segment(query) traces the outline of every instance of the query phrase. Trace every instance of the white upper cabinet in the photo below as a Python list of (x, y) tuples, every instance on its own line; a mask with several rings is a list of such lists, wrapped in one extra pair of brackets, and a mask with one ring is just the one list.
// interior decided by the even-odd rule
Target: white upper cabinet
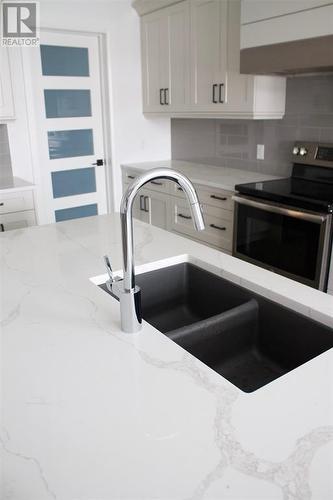
[(4, 47), (0, 47), (0, 65), (1, 69), (0, 74), (0, 120), (6, 120), (15, 118), (12, 85), (11, 75), (10, 70), (8, 49)]
[(190, 52), (191, 60), (191, 105), (194, 105), (198, 111), (202, 109), (206, 111), (210, 108), (216, 112), (226, 100), (227, 50), (227, 1), (223, 0), (195, 0), (191, 2), (191, 48)]
[(143, 16), (141, 23), (142, 49), (143, 93), (143, 106), (144, 112), (169, 112), (174, 109), (185, 106), (189, 99), (189, 62), (188, 58), (189, 48), (189, 17), (190, 13), (189, 0)]
[(171, 5), (142, 16), (141, 21), (143, 92), (143, 112), (149, 114), (167, 114), (173, 117), (203, 117), (275, 119), (283, 117), (285, 110), (285, 77), (240, 75), (240, 0), (186, 0)]

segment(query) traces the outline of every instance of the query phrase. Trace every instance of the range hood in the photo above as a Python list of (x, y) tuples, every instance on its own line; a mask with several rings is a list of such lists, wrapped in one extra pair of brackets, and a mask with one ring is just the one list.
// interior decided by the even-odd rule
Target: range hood
[(304, 73), (329, 72), (333, 72), (333, 34), (324, 36), (291, 41), (241, 49), (240, 60), (240, 72), (247, 74), (267, 74), (288, 75)]

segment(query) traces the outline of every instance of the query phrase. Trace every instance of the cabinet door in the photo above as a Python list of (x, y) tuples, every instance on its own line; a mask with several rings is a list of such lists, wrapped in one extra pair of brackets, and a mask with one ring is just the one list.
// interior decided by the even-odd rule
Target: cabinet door
[(14, 111), (14, 106), (13, 97), (11, 76), (10, 72), (9, 57), (8, 49), (4, 47), (0, 46), (0, 65), (1, 69), (0, 76), (0, 119), (11, 119), (15, 118)]
[(150, 222), (149, 205), (149, 201), (148, 196), (144, 193), (139, 192), (136, 198), (133, 205), (133, 217), (144, 222), (148, 223)]
[(146, 210), (146, 215), (148, 209), (148, 220), (146, 219), (145, 221), (155, 226), (159, 227), (163, 229), (168, 229), (169, 226), (168, 221), (169, 214), (168, 210), (169, 204), (169, 196), (161, 193), (145, 189), (140, 192), (144, 197), (144, 206)]
[(192, 0), (191, 5), (191, 105), (194, 105), (196, 111), (217, 111), (223, 107), (223, 103), (226, 102), (226, 95), (227, 85), (226, 78), (227, 56), (227, 4), (226, 0)]
[(164, 112), (168, 106), (165, 105), (166, 93), (169, 86), (169, 54), (168, 31), (168, 18), (163, 9), (141, 17), (141, 24), (142, 63), (143, 93), (143, 112)]
[(150, 208), (149, 206), (150, 216), (150, 221), (152, 225), (159, 227), (163, 229), (168, 229), (168, 203), (166, 197), (159, 197), (154, 194), (150, 194), (149, 199)]
[(165, 111), (180, 111), (185, 108), (190, 102), (190, 5), (189, 1), (185, 1), (171, 6), (165, 10), (168, 18), (168, 35), (170, 52), (169, 63), (169, 80), (167, 94), (167, 103)]

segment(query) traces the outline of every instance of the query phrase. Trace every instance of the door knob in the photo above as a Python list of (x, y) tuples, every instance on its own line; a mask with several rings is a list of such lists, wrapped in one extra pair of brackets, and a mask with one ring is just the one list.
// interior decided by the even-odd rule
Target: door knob
[(93, 166), (103, 166), (104, 164), (104, 160), (102, 159), (97, 159), (96, 162), (92, 163)]

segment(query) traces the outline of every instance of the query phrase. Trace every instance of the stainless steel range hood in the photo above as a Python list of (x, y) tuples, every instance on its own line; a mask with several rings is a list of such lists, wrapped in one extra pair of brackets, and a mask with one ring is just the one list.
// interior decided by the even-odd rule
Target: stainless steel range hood
[(333, 35), (328, 35), (319, 37), (260, 46), (256, 47), (245, 48), (241, 50), (240, 61), (240, 72), (247, 74), (274, 74), (281, 75), (322, 72), (333, 72)]

